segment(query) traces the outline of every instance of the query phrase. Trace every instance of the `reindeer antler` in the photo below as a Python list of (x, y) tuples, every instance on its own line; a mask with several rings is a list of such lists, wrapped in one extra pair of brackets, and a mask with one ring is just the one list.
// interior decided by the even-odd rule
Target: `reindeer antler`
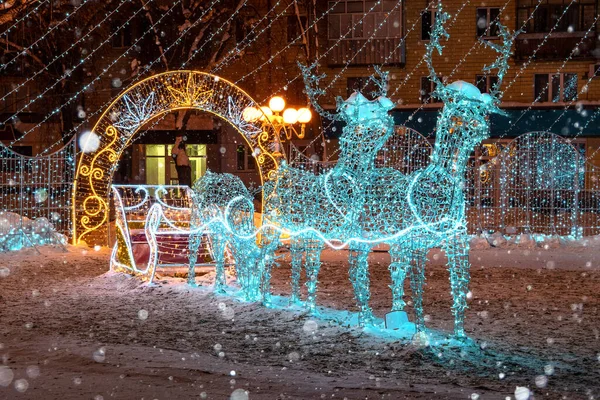
[(378, 89), (378, 90), (373, 92), (374, 97), (387, 97), (388, 86), (389, 80), (389, 71), (384, 72), (379, 66), (375, 65), (374, 68), (375, 73), (379, 76), (379, 79), (372, 75), (368, 79), (373, 82)]
[(310, 102), (316, 111), (323, 117), (333, 121), (341, 121), (342, 119), (338, 114), (334, 114), (324, 110), (318, 102), (318, 98), (326, 93), (325, 90), (319, 87), (319, 81), (326, 77), (326, 74), (317, 75), (313, 74), (313, 70), (314, 64), (305, 66), (298, 62), (298, 65), (302, 72), (304, 82), (307, 96), (308, 96)]
[(503, 93), (500, 90), (504, 77), (509, 68), (508, 60), (512, 54), (512, 47), (516, 37), (523, 30), (519, 30), (512, 34), (509, 31), (504, 25), (498, 23), (499, 35), (502, 40), (501, 46), (490, 41), (481, 39), (485, 45), (496, 51), (500, 55), (492, 64), (484, 66), (484, 71), (489, 72), (494, 69), (498, 70), (497, 74), (498, 78), (497, 82), (493, 84), (490, 93), (498, 102)]
[(440, 91), (443, 86), (442, 82), (439, 78), (433, 66), (432, 58), (434, 50), (437, 50), (438, 54), (441, 55), (444, 46), (440, 42), (440, 38), (444, 38), (448, 41), (449, 35), (444, 26), (444, 25), (450, 17), (450, 15), (442, 10), (442, 2), (438, 2), (436, 9), (435, 21), (430, 36), (430, 41), (426, 45), (425, 60), (430, 73), (429, 76), (432, 81), (436, 84), (436, 90), (435, 92), (438, 96), (442, 94)]

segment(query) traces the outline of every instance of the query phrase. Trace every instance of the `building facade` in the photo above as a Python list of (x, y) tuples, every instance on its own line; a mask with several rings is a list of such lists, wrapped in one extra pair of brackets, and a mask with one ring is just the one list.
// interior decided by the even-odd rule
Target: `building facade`
[[(375, 64), (390, 72), (390, 96), (397, 106), (392, 112), (397, 124), (411, 127), (431, 139), (440, 105), (429, 95), (433, 89), (423, 57), (434, 19), (436, 2), (387, 0), (289, 1), (256, 0), (247, 2), (226, 27), (228, 36), (218, 56), (222, 62), (208, 64), (198, 58), (185, 66), (190, 69), (205, 69), (237, 84), (261, 104), (266, 104), (272, 95), (280, 95), (297, 108), (307, 104), (298, 63), (319, 63), (318, 73), (327, 74), (321, 85), (328, 91), (320, 100), (326, 108), (333, 109), (336, 96), (346, 97), (355, 90), (370, 91), (369, 77)], [(437, 72), (447, 81), (462, 80), (473, 83), (483, 92), (489, 91), (498, 77), (484, 72), (484, 65), (492, 63), (497, 55), (482, 42), (499, 43), (497, 21), (512, 30), (523, 29), (516, 42), (508, 74), (504, 79), (502, 105), (509, 116), (492, 116), (491, 140), (506, 141), (527, 132), (545, 130), (578, 140), (592, 160), (600, 165), (600, 157), (593, 156), (600, 145), (600, 31), (598, 27), (599, 0), (518, 0), (514, 2), (498, 0), (474, 3), (446, 0), (442, 6), (452, 16), (446, 27), (450, 37), (442, 54), (433, 60)], [(0, 137), (4, 143), (14, 143), (14, 149), (30, 156), (60, 146), (68, 139), (64, 132), (90, 130), (101, 111), (131, 83), (165, 69), (160, 62), (161, 54), (144, 49), (153, 45), (152, 33), (138, 42), (138, 38), (152, 31), (143, 17), (140, 22), (128, 24), (118, 31), (116, 19), (110, 26), (111, 39), (83, 71), (63, 79), (89, 84), (85, 90), (72, 89), (75, 98), (62, 114), (47, 116), (64, 102), (64, 97), (43, 95), (46, 81), (29, 79), (25, 66), (16, 62), (4, 70), (0, 80), (4, 93), (9, 93), (18, 85), (24, 85), (0, 102)], [(169, 147), (182, 131), (186, 132), (195, 179), (208, 170), (237, 173), (251, 186), (260, 184), (252, 151), (227, 123), (208, 116), (190, 113), (183, 128), (180, 115), (173, 114), (159, 121), (149, 122), (124, 154), (115, 174), (115, 182), (178, 183)], [(306, 155), (318, 159), (334, 159), (340, 129), (315, 116), (304, 140), (292, 140)], [(4, 53), (3, 60), (12, 60), (16, 53)], [(161, 48), (168, 48), (168, 34)], [(65, 124), (66, 112), (73, 119)], [(44, 99), (28, 104), (42, 94)], [(130, 48), (138, 49), (134, 55), (128, 52)]]

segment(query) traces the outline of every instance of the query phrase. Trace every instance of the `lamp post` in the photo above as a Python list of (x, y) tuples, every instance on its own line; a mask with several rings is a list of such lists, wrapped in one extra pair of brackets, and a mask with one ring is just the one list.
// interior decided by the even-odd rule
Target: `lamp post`
[[(263, 106), (259, 108), (251, 107), (244, 109), (242, 116), (246, 122), (254, 122), (258, 121), (262, 122), (263, 130), (270, 125), (274, 130), (278, 140), (282, 142), (285, 140), (291, 140), (294, 135), (299, 139), (303, 139), (305, 134), (305, 127), (312, 117), (311, 111), (307, 108), (286, 108), (285, 100), (280, 96), (275, 96), (270, 99), (268, 106)], [(296, 128), (297, 124), (300, 124), (300, 133)]]

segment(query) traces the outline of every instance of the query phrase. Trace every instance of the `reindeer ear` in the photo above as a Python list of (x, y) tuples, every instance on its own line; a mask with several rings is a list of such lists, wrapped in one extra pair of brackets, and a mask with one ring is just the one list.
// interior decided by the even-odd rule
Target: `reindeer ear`
[(386, 110), (390, 110), (394, 108), (395, 104), (388, 98), (383, 96), (381, 96), (377, 98), (377, 102), (379, 103), (380, 107)]

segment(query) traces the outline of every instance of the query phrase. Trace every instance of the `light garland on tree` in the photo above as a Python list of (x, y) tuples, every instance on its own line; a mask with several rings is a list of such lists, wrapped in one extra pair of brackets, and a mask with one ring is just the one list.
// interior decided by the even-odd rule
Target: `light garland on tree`
[[(151, 28), (138, 38), (135, 41), (128, 49), (119, 56), (111, 61), (107, 67), (105, 67), (101, 73), (92, 79), (92, 81), (83, 86), (81, 90), (73, 95), (65, 102), (61, 105), (53, 110), (42, 119), (38, 124), (24, 132), (21, 138), (13, 140), (9, 145), (9, 148), (28, 134), (39, 127), (66, 106), (75, 100), (83, 93), (91, 88), (95, 82), (99, 80), (104, 74), (122, 58), (129, 54), (137, 45), (140, 40), (155, 26), (168, 16), (182, 0), (177, 0), (151, 27)], [(68, 73), (65, 73), (62, 77), (53, 84), (44, 90), (36, 99), (41, 97), (50, 90), (55, 87), (63, 79), (67, 77)], [(109, 42), (118, 31), (118, 29), (102, 42), (101, 46)], [(142, 8), (135, 13), (122, 25), (119, 27), (121, 28), (135, 17), (144, 8)], [(84, 63), (87, 59), (93, 55), (92, 51), (73, 68), (75, 68)], [(27, 105), (15, 113), (15, 115), (24, 111), (35, 99), (30, 101)], [(5, 124), (13, 118), (8, 118), (3, 123)], [(99, 47), (93, 51), (99, 50)]]
[(13, 28), (22, 22), (23, 22), (31, 16), (37, 14), (37, 11), (44, 5), (50, 1), (51, 0), (41, 0), (39, 3), (22, 17), (21, 18), (17, 18), (13, 24), (1, 33), (0, 32), (0, 36), (6, 36), (11, 32), (12, 28)]
[(4, 70), (14, 62), (19, 56), (29, 54), (32, 49), (41, 41), (56, 29), (58, 29), (63, 24), (69, 21), (70, 18), (77, 14), (77, 12), (88, 2), (83, 2), (74, 9), (72, 13), (67, 13), (64, 19), (55, 24), (41, 36), (37, 39), (30, 45), (22, 50), (12, 59), (6, 63), (0, 65), (0, 72)]
[[(122, 1), (118, 6), (105, 16), (105, 18), (95, 25), (84, 35), (82, 35), (79, 39), (69, 46), (69, 48), (56, 57), (39, 70), (25, 80), (14, 86), (12, 90), (5, 94), (0, 100), (3, 101), (13, 93), (18, 92), (18, 90), (24, 87), (30, 82), (42, 73), (48, 70), (49, 67), (62, 58), (88, 37), (108, 19), (115, 13), (117, 13), (121, 6), (128, 3), (127, 1)], [(37, 100), (42, 98), (43, 94), (40, 95), (23, 108), (27, 108)], [(15, 112), (7, 121), (16, 117), (19, 112)], [(61, 82), (66, 77), (64, 76), (58, 79), (57, 83)], [(125, 26), (123, 23), (116, 31), (117, 32)], [(97, 47), (93, 52), (97, 51), (104, 43)], [(3, 66), (4, 68), (10, 64), (10, 62)], [(79, 67), (80, 63), (73, 68)], [(37, 42), (42, 39), (38, 39), (34, 44)], [(24, 50), (21, 54), (25, 54)], [(15, 60), (16, 56), (11, 62)], [(143, 6), (140, 10), (143, 10)]]

